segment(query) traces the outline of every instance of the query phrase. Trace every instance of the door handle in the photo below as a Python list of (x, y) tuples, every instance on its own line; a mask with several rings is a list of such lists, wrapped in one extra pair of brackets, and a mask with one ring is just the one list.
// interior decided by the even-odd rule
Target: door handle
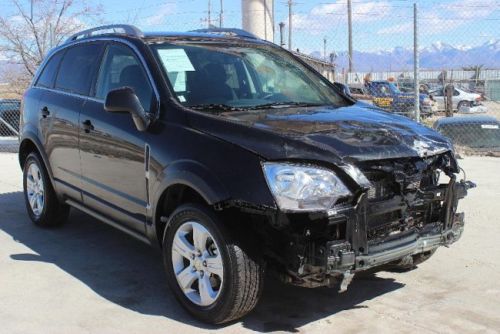
[(43, 118), (47, 118), (50, 114), (50, 112), (47, 106), (44, 106), (41, 110), (41, 114)]
[(85, 132), (86, 133), (90, 133), (90, 131), (94, 130), (94, 126), (93, 126), (91, 121), (90, 120), (86, 120), (81, 124), (83, 124), (83, 128)]

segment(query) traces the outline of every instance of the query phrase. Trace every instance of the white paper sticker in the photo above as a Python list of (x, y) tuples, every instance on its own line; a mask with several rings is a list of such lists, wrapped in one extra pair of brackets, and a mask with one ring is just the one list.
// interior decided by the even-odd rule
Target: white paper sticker
[(195, 70), (191, 62), (184, 49), (159, 49), (158, 52), (161, 60), (168, 72), (176, 72), (195, 71)]
[(490, 124), (483, 124), (482, 123), (481, 128), (486, 129), (499, 129), (499, 126), (498, 125)]

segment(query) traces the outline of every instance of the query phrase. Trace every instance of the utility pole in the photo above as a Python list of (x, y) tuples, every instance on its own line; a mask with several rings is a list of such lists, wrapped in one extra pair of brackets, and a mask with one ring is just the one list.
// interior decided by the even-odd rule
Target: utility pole
[(208, 19), (207, 17), (208, 25), (209, 30), (211, 27), (211, 0), (208, 0)]
[(327, 46), (327, 38), (326, 35), (323, 39), (323, 50), (324, 60), (327, 61), (327, 52), (326, 54), (327, 50), (326, 52)]
[(30, 3), (30, 20), (33, 21), (33, 0), (31, 0)]
[(415, 109), (415, 120), (420, 123), (420, 106), (419, 75), (419, 65), (418, 42), (418, 32), (417, 9), (417, 5), (418, 4), (414, 3), (414, 47), (414, 85), (415, 103), (414, 101)]
[(289, 15), (288, 22), (288, 31), (289, 29), (288, 36), (288, 49), (291, 50), (292, 50), (292, 12), (293, 14), (292, 8), (293, 2), (292, 0), (288, 0)]
[(223, 26), (223, 0), (220, 0), (220, 6), (219, 23), (219, 27), (222, 28)]
[(352, 9), (351, 0), (347, 0), (348, 18), (348, 55), (349, 59), (348, 73), (352, 72), (353, 68), (353, 60), (352, 62), (353, 56), (352, 35)]
[(280, 46), (283, 47), (285, 46), (284, 39), (284, 30), (285, 24), (284, 22), (280, 22), (279, 24), (280, 32)]

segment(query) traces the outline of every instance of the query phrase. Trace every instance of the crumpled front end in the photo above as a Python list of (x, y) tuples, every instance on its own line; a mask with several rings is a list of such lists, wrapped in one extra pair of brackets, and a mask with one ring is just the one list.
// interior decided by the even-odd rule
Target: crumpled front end
[(411, 158), (363, 162), (356, 166), (366, 178), (363, 185), (352, 197), (334, 206), (326, 216), (315, 216), (287, 215), (281, 218), (281, 234), (286, 239), (280, 243), (284, 248), (282, 263), (286, 268), (285, 278), (288, 282), (306, 287), (331, 286), (340, 282), (340, 290), (345, 290), (354, 273), (391, 264), (411, 265), (415, 259), (428, 256), (438, 247), (447, 246), (457, 241), (463, 232), (464, 224), (463, 213), (457, 213), (457, 202), (466, 196), (468, 189), (476, 186), (471, 182), (462, 180), (457, 182), (458, 167), (452, 154), (448, 152), (443, 154), (424, 158)]

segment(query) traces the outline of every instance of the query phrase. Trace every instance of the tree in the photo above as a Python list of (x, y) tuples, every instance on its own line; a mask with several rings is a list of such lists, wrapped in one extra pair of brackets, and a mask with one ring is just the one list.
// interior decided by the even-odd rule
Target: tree
[(87, 24), (93, 21), (99, 21), (100, 13), (100, 6), (89, 6), (85, 0), (33, 0), (29, 1), (11, 0), (7, 3), (12, 10), (8, 15), (0, 13), (0, 54), (7, 59), (10, 64), (4, 79), (14, 93), (22, 94), (28, 85), (39, 66), (49, 51), (54, 47), (61, 44), (70, 35), (85, 28)]

